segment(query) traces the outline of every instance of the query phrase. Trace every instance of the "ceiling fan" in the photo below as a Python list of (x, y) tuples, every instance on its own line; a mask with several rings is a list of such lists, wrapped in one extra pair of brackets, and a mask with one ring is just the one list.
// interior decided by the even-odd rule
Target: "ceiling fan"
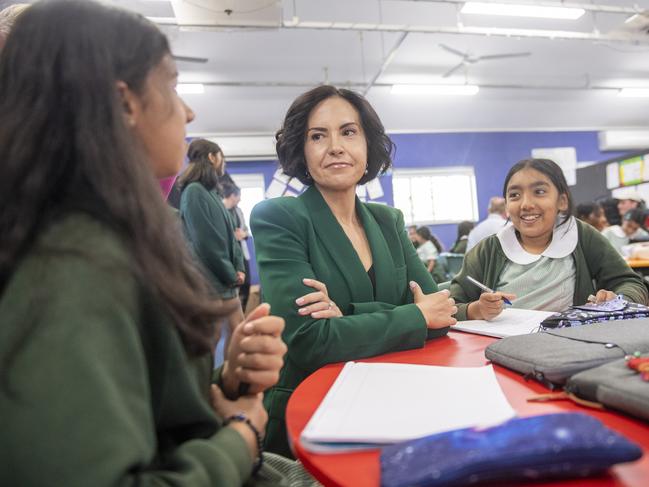
[(463, 52), (461, 51), (440, 43), (439, 46), (448, 52), (460, 57), (461, 58), (460, 62), (442, 75), (443, 79), (450, 76), (458, 70), (464, 67), (465, 69), (470, 65), (475, 64), (481, 61), (507, 58), (524, 57), (530, 56), (532, 52), (520, 52), (475, 56), (469, 52)]
[(171, 56), (177, 61), (183, 62), (202, 63), (206, 63), (208, 62), (208, 58), (196, 57), (188, 56), (176, 55)]

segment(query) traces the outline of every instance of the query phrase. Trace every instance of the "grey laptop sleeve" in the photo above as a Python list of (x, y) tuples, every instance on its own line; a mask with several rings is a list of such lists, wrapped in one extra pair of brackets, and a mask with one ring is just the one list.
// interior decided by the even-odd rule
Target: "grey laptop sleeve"
[(637, 371), (630, 369), (623, 358), (576, 374), (569, 379), (565, 387), (566, 390), (583, 399), (600, 403), (613, 409), (619, 410), (649, 421), (649, 382), (643, 381)]
[(485, 353), (486, 357), (493, 362), (522, 373), (543, 383), (552, 389), (557, 385), (563, 385), (569, 377), (579, 372), (607, 363), (638, 351), (642, 353), (649, 352), (649, 318), (634, 319), (599, 323), (504, 338), (487, 346)]

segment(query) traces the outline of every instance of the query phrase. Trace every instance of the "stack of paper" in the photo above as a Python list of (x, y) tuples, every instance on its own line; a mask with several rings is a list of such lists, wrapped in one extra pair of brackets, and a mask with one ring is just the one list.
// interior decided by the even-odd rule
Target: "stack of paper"
[(460, 428), (495, 425), (516, 415), (501, 391), (491, 366), (466, 368), (400, 364), (348, 362), (302, 433), (301, 442), (306, 449), (316, 452), (338, 452), (379, 446)]
[(541, 322), (546, 318), (556, 313), (553, 312), (509, 308), (505, 308), (501, 314), (491, 321), (481, 320), (470, 320), (459, 322), (451, 329), (477, 334), (491, 336), (500, 338), (531, 333), (538, 331)]

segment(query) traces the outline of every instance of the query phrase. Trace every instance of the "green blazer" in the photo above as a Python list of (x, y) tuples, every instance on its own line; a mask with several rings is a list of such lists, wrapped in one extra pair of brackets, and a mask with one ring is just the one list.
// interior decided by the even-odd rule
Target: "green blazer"
[[(423, 347), (426, 338), (445, 335), (448, 328), (427, 332), (424, 318), (414, 302), (407, 283), (412, 280), (417, 281), (425, 293), (437, 292), (437, 286), (416, 253), (405, 231), (401, 211), (379, 204), (364, 204), (356, 199), (356, 209), (364, 228), (371, 248), (376, 279), (375, 297), (370, 279), (352, 245), (316, 187), (311, 187), (297, 198), (285, 197), (267, 200), (257, 205), (252, 212), (251, 221), (263, 297), (271, 305), (272, 313), (284, 317), (286, 322), (283, 338), (289, 348), (278, 384), (265, 394), (265, 402), (270, 417), (267, 429), (266, 446), (268, 450), (285, 455), (291, 455), (287, 440), (284, 417), (287, 400), (296, 386), (310, 374), (326, 364), (358, 359), (395, 351)], [(337, 304), (344, 316), (330, 319), (315, 319), (298, 315), (297, 298), (315, 290), (302, 284), (302, 278), (313, 278), (325, 283), (331, 299)]]
[(202, 184), (195, 182), (184, 188), (181, 195), (180, 210), (184, 232), (191, 245), (193, 252), (219, 296), (225, 299), (236, 297), (237, 271), (244, 272), (244, 265), (241, 247), (234, 236), (234, 227), (230, 214), (225, 208), (220, 197), (215, 190), (208, 191)]

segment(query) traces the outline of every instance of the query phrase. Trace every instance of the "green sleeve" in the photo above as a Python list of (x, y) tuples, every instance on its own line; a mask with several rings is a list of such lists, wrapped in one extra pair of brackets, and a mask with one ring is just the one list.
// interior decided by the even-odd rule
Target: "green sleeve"
[(306, 238), (293, 214), (275, 200), (269, 200), (256, 206), (251, 217), (251, 226), (254, 239), (261, 283), (265, 300), (270, 303), (274, 314), (284, 317), (286, 322), (283, 338), (287, 344), (289, 358), (301, 369), (308, 372), (316, 370), (325, 364), (374, 356), (393, 351), (423, 347), (427, 332), (424, 318), (416, 305), (404, 303), (391, 309), (378, 303), (366, 305), (369, 312), (328, 319), (315, 319), (297, 314), (296, 298), (314, 290), (301, 282), (303, 278), (318, 279), (310, 265)]
[[(226, 286), (235, 286), (237, 279), (236, 274), (237, 270), (236, 265), (229, 254), (228, 249), (232, 247), (230, 228), (232, 224), (230, 219), (217, 205), (211, 198), (208, 191), (197, 185), (189, 185), (183, 192), (182, 198), (185, 204), (181, 205), (182, 215), (185, 230), (195, 252), (207, 270)], [(243, 261), (240, 266), (243, 270)]]
[(582, 233), (581, 238), (583, 242), (582, 246), (592, 278), (595, 282), (596, 290), (606, 289), (618, 294), (622, 294), (631, 301), (642, 304), (649, 304), (647, 289), (641, 277), (631, 269), (623, 258), (603, 235), (587, 225), (582, 225)]
[(485, 271), (486, 264), (489, 260), (487, 257), (486, 247), (487, 241), (483, 240), (470, 250), (465, 256), (461, 270), (453, 279), (450, 287), (451, 297), (455, 300), (458, 311), (455, 318), (459, 321), (464, 321), (468, 319), (467, 314), (467, 308), (470, 303), (479, 299), (480, 295), (480, 289), (472, 285), (467, 281), (466, 276), (470, 276), (481, 282), (486, 284)]
[[(139, 322), (138, 289), (126, 271), (119, 275), (113, 270), (60, 258), (56, 264), (47, 263), (47, 276), (35, 285), (33, 273), (15, 293), (9, 289), (5, 297), (28, 303), (42, 291), (40, 306), (33, 314), (32, 330), (28, 340), (20, 347), (11, 364), (10, 395), (0, 388), (0, 409), (4, 418), (0, 443), (7, 445), (0, 469), (0, 485), (11, 477), (11, 485), (35, 486), (47, 483), (70, 487), (95, 486), (241, 486), (251, 473), (252, 458), (242, 437), (231, 428), (222, 428), (211, 436), (203, 437), (187, 432), (188, 439), (177, 443), (161, 445), (158, 440), (150, 384), (150, 375), (141, 334), (156, 324)], [(179, 421), (178, 428), (195, 420), (186, 409), (169, 416)], [(20, 310), (20, 306), (5, 302), (1, 309)], [(170, 377), (178, 371), (158, 372)], [(18, 323), (19, 316), (13, 316), (13, 322)]]

